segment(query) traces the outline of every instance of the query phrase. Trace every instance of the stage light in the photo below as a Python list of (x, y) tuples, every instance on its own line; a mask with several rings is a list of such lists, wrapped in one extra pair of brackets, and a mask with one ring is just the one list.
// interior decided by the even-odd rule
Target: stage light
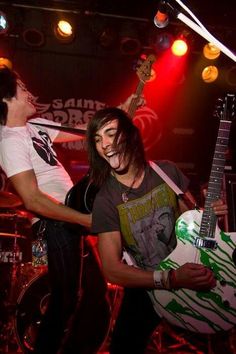
[(135, 55), (139, 52), (141, 48), (141, 44), (138, 36), (137, 29), (135, 26), (129, 23), (125, 23), (121, 29), (120, 32), (120, 50), (123, 55)]
[(71, 42), (74, 38), (74, 32), (71, 23), (66, 20), (59, 20), (57, 24), (55, 30), (55, 34), (58, 39), (63, 42)]
[(61, 19), (58, 23), (57, 29), (60, 36), (64, 37), (68, 37), (72, 35), (72, 27), (70, 23), (66, 21), (62, 20)]
[(203, 53), (204, 57), (208, 59), (213, 60), (219, 57), (220, 55), (220, 49), (216, 47), (213, 43), (208, 43), (204, 46), (203, 51)]
[(186, 42), (183, 38), (179, 38), (175, 40), (172, 45), (171, 48), (172, 53), (177, 56), (183, 56), (187, 53), (188, 49), (188, 46)]
[(41, 47), (45, 42), (45, 37), (43, 33), (39, 30), (35, 28), (29, 28), (24, 30), (22, 35), (24, 40), (27, 45), (35, 47)]
[(5, 14), (1, 11), (0, 12), (0, 34), (5, 34), (8, 30), (8, 22)]
[(141, 47), (141, 45), (138, 39), (130, 37), (122, 37), (120, 43), (120, 50), (122, 54), (127, 55), (134, 55), (138, 53)]
[(206, 67), (202, 70), (202, 77), (203, 81), (207, 83), (211, 83), (215, 81), (217, 79), (219, 72), (217, 67), (213, 65), (210, 65)]
[(7, 58), (1, 57), (0, 60), (0, 67), (4, 66), (10, 68), (8, 69), (12, 69), (13, 66), (11, 61)]
[(158, 34), (156, 37), (153, 41), (154, 47), (157, 52), (159, 51), (163, 51), (169, 49), (173, 43), (174, 39), (173, 40), (173, 35), (169, 34), (171, 33), (164, 32), (166, 33)]

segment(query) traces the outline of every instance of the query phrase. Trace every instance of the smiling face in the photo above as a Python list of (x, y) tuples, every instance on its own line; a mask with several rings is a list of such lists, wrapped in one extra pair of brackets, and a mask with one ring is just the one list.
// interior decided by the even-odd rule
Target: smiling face
[(9, 126), (19, 126), (24, 125), (28, 118), (29, 118), (36, 113), (36, 109), (32, 102), (33, 98), (32, 94), (28, 91), (24, 84), (18, 78), (17, 80), (16, 93), (14, 97), (10, 98), (6, 98), (2, 100), (8, 105), (7, 124)]
[(117, 134), (118, 126), (118, 121), (119, 120), (115, 119), (108, 122), (97, 131), (94, 138), (97, 151), (100, 156), (105, 159), (113, 170), (118, 173), (122, 173), (122, 171), (126, 170), (128, 163), (128, 159), (121, 150), (120, 142), (121, 138), (120, 135), (116, 144), (115, 139)]
[(25, 112), (25, 116), (28, 118), (32, 116), (36, 111), (36, 109), (32, 102), (33, 100), (33, 95), (29, 92), (24, 84), (21, 80), (17, 80), (17, 87), (16, 96), (17, 104), (22, 107), (22, 112)]

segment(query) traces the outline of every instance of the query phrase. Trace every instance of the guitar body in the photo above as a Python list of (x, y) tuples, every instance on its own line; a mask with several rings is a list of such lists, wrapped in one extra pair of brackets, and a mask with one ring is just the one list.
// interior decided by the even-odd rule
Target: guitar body
[(88, 214), (92, 212), (93, 203), (96, 195), (99, 189), (99, 188), (94, 185), (90, 180), (89, 174), (87, 174), (78, 181), (70, 190), (67, 194), (65, 201), (66, 205), (83, 213)]
[(148, 291), (157, 312), (168, 320), (172, 324), (194, 332), (205, 333), (214, 333), (218, 331), (231, 329), (236, 323), (236, 269), (235, 265), (236, 233), (229, 234), (225, 233), (216, 227), (215, 235), (214, 239), (217, 245), (216, 249), (206, 248), (197, 248), (194, 244), (199, 234), (202, 215), (202, 211), (196, 210), (192, 210), (184, 213), (180, 216), (176, 223), (177, 246), (169, 256), (161, 262), (158, 269), (163, 270), (172, 268), (175, 269), (188, 262), (195, 263), (200, 263), (211, 268), (214, 272), (217, 279), (217, 284), (215, 288), (207, 292), (201, 292), (185, 289), (181, 289), (173, 291), (163, 290), (156, 290)]
[[(65, 205), (66, 205), (82, 213), (89, 214), (92, 212), (93, 203), (96, 195), (99, 189), (99, 188), (94, 185), (90, 180), (89, 174), (87, 174), (78, 181), (68, 192), (65, 199)], [(90, 234), (91, 234), (87, 228), (81, 225), (77, 224), (69, 224), (68, 222), (67, 226), (75, 230), (79, 233), (84, 236)]]

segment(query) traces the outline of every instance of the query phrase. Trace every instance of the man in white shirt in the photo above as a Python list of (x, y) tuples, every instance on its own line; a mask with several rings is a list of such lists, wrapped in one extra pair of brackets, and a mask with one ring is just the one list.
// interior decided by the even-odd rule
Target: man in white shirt
[(35, 215), (33, 227), (35, 231), (44, 231), (43, 236), (47, 242), (48, 254), (48, 269), (51, 295), (45, 316), (41, 323), (34, 350), (34, 354), (51, 354), (58, 353), (70, 316), (75, 310), (79, 285), (80, 265), (79, 249), (80, 241), (80, 235), (65, 226), (65, 222), (82, 225), (89, 229), (91, 222), (91, 216), (68, 207), (64, 203), (67, 192), (72, 188), (72, 182), (70, 177), (58, 160), (56, 153), (53, 148), (53, 142), (62, 142), (82, 139), (84, 135), (76, 135), (31, 124), (45, 122), (40, 118), (31, 118), (37, 112), (32, 102), (32, 97), (16, 73), (5, 67), (0, 67), (0, 165), (13, 185), (27, 209)]

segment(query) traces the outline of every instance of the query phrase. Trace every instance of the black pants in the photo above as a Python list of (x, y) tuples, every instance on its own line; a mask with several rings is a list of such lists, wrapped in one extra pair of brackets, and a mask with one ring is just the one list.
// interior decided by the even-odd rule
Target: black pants
[(147, 293), (144, 289), (124, 289), (124, 295), (119, 314), (117, 318), (111, 341), (110, 354), (144, 354), (151, 335), (161, 320), (154, 310), (150, 299)]
[[(80, 264), (81, 260), (80, 253), (80, 243), (81, 237), (75, 232), (73, 232), (65, 227), (64, 223), (51, 220), (46, 220), (45, 236), (48, 249), (48, 270), (50, 289), (50, 297), (48, 306), (45, 314), (42, 319), (34, 348), (34, 354), (56, 354), (61, 345), (62, 340), (64, 337), (64, 333), (68, 325), (68, 320), (75, 310), (77, 305), (80, 274)], [(36, 230), (37, 224), (34, 228)]]

